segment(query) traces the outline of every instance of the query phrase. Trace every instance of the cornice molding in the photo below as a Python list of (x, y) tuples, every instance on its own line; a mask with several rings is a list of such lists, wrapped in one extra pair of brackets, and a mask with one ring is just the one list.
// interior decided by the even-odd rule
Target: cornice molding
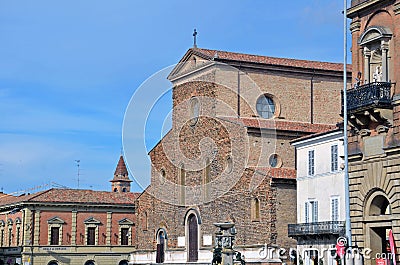
[(351, 18), (355, 17), (357, 13), (364, 9), (369, 7), (375, 4), (382, 2), (382, 0), (369, 0), (371, 1), (366, 1), (364, 2), (349, 8), (347, 11), (347, 16)]
[(393, 10), (395, 15), (399, 15), (400, 13), (400, 2), (398, 2), (393, 5)]

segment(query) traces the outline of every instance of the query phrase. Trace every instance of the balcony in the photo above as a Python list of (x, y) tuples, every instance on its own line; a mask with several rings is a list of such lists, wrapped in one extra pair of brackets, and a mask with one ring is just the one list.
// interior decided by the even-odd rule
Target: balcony
[[(354, 88), (347, 91), (347, 113), (350, 114), (359, 113), (366, 110), (377, 109), (388, 109), (392, 108), (391, 93), (391, 82), (374, 82), (359, 86)], [(342, 103), (343, 101), (343, 92), (342, 94)], [(342, 107), (342, 114), (343, 112), (343, 105)]]
[(329, 221), (325, 222), (306, 223), (296, 224), (288, 224), (288, 237), (303, 237), (308, 236), (339, 235), (345, 235), (345, 222), (341, 221)]

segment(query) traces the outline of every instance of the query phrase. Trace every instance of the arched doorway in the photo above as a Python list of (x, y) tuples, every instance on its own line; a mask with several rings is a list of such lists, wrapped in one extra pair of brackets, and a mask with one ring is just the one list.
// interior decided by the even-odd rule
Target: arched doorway
[(392, 228), (391, 205), (386, 195), (383, 191), (379, 191), (379, 190), (372, 193), (369, 197), (365, 206), (365, 220), (367, 232), (367, 241), (369, 245), (368, 247), (372, 250), (371, 256), (375, 257), (378, 253), (379, 256), (390, 257), (389, 236), (389, 232)]
[(160, 229), (157, 234), (157, 242), (156, 259), (156, 263), (162, 263), (164, 262), (165, 252), (165, 244), (166, 234), (164, 230), (162, 229)]
[(198, 222), (197, 218), (195, 214), (190, 214), (187, 220), (188, 232), (188, 261), (191, 262), (196, 262), (198, 259)]
[(118, 265), (128, 265), (128, 261), (127, 260), (123, 260), (119, 262)]

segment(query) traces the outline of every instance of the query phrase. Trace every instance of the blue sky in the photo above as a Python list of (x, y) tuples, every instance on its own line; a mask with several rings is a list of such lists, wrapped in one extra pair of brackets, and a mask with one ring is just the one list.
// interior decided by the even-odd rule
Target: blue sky
[[(177, 62), (193, 44), (192, 34), (195, 27), (198, 32), (198, 47), (281, 57), (323, 61), (342, 62), (343, 55), (343, 34), (342, 1), (317, 0), (295, 1), (239, 1), (235, 0), (217, 1), (134, 1), (130, 0), (108, 1), (102, 0), (70, 1), (21, 1), (0, 1), (0, 188), (8, 193), (26, 190), (53, 182), (73, 188), (78, 188), (76, 160), (80, 160), (80, 176), (79, 187), (100, 190), (110, 190), (110, 184), (121, 150), (122, 125), (125, 110), (135, 90), (149, 77), (160, 70)], [(149, 121), (146, 139), (138, 139), (138, 145), (145, 143), (150, 148), (160, 139), (162, 122), (168, 114), (171, 102), (168, 93), (157, 105), (157, 114)], [(138, 155), (136, 174), (144, 175), (149, 174), (148, 157)], [(137, 185), (133, 185), (133, 190), (141, 190)]]

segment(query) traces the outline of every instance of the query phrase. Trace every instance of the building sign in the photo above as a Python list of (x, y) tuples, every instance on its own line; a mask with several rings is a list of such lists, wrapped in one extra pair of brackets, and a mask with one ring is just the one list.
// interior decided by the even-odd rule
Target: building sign
[(15, 247), (11, 248), (5, 248), (4, 251), (5, 254), (20, 254), (21, 252), (21, 248), (19, 247)]
[(57, 251), (68, 251), (71, 249), (68, 247), (41, 247), (40, 249), (44, 251), (52, 252)]

